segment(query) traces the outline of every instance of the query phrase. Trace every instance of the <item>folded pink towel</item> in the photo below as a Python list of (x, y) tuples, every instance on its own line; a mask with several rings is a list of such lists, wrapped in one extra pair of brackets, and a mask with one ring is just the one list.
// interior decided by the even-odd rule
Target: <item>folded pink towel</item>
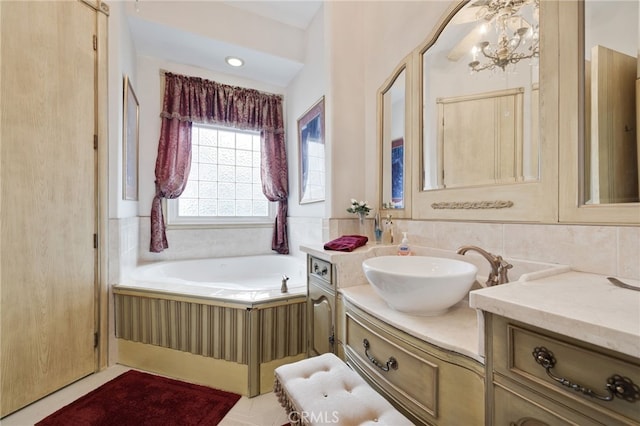
[(368, 239), (366, 236), (354, 235), (344, 235), (325, 244), (324, 249), (328, 250), (343, 251), (350, 252), (359, 247), (363, 246), (367, 243)]

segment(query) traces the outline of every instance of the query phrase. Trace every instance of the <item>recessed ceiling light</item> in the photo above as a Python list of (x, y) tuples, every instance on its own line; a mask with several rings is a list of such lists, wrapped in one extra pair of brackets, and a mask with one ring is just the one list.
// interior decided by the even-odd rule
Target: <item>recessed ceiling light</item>
[(241, 59), (236, 57), (230, 56), (229, 56), (225, 58), (226, 63), (231, 66), (234, 67), (240, 67), (244, 65), (244, 61)]

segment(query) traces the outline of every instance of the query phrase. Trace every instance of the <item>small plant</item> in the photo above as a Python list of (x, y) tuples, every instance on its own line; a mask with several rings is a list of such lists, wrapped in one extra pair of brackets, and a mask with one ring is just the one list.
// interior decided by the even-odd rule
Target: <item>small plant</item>
[(358, 201), (355, 199), (351, 199), (351, 205), (348, 209), (347, 207), (347, 212), (352, 213), (368, 215), (371, 209), (372, 208), (368, 206), (367, 201)]

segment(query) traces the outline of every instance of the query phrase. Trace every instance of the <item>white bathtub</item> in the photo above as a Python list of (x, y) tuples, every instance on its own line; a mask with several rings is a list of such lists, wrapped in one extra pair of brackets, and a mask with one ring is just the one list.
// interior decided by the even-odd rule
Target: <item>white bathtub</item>
[[(188, 296), (249, 303), (275, 300), (306, 294), (306, 266), (304, 261), (296, 257), (284, 255), (262, 255), (260, 256), (246, 256), (238, 257), (156, 262), (138, 267), (121, 283), (115, 286), (116, 288), (165, 293)], [(281, 293), (281, 287), (283, 276), (289, 277), (287, 283), (288, 293)]]

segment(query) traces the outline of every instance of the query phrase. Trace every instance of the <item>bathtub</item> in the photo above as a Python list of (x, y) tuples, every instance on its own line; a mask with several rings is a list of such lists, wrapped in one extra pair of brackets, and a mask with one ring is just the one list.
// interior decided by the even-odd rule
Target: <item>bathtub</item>
[[(306, 262), (291, 256), (275, 255), (156, 262), (138, 267), (120, 283), (113, 286), (114, 302), (114, 321), (118, 363), (235, 393), (251, 397), (272, 391), (274, 371), (278, 366), (303, 359), (307, 356)], [(283, 274), (288, 277), (286, 294), (281, 292)]]
[[(208, 298), (233, 302), (248, 303), (270, 301), (306, 294), (306, 266), (304, 261), (292, 256), (280, 255), (250, 256), (157, 262), (137, 267), (121, 284), (115, 287), (203, 298)], [(287, 293), (280, 292), (283, 276), (287, 276)]]

